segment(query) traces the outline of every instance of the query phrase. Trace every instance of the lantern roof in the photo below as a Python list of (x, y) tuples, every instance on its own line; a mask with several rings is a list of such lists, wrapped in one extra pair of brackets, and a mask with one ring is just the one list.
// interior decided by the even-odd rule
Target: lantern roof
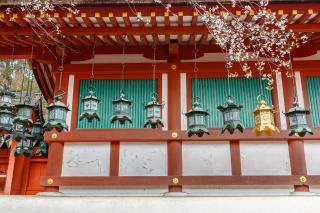
[(206, 115), (209, 115), (209, 113), (202, 108), (200, 103), (199, 101), (195, 101), (194, 103), (193, 101), (192, 108), (192, 109), (187, 112), (186, 115), (192, 114), (198, 112), (198, 113), (202, 113)]
[(216, 108), (220, 111), (225, 111), (226, 109), (230, 109), (235, 108), (240, 109), (244, 107), (241, 105), (237, 105), (231, 97), (232, 96), (228, 96), (226, 103), (226, 105), (222, 106), (221, 105), (217, 107), (219, 108)]
[(259, 104), (256, 108), (254, 112), (266, 110), (270, 110), (274, 112), (275, 110), (273, 106), (268, 106), (266, 101), (265, 100), (261, 100), (260, 102), (259, 100)]
[(64, 108), (68, 111), (71, 111), (69, 109), (62, 101), (58, 100), (53, 102), (46, 108), (49, 109), (56, 107), (59, 107)]
[(112, 103), (123, 102), (127, 102), (125, 103), (131, 104), (131, 101), (130, 101), (126, 99), (125, 100), (125, 95), (123, 91), (122, 90), (119, 98), (120, 99), (113, 100)]
[(99, 100), (95, 95), (95, 92), (92, 90), (91, 89), (88, 93), (88, 95), (83, 98), (82, 99), (82, 100), (86, 100), (93, 99), (99, 102), (100, 102), (100, 98)]
[(309, 110), (305, 110), (304, 108), (300, 106), (298, 101), (296, 101), (298, 100), (294, 101), (293, 105), (286, 114), (285, 112), (286, 117), (287, 116), (289, 116), (296, 113), (301, 113), (310, 114), (310, 111)]
[(146, 108), (150, 107), (151, 106), (157, 106), (161, 107), (163, 105), (159, 103), (158, 102), (156, 98), (157, 97), (151, 97), (151, 101), (146, 104), (145, 107)]

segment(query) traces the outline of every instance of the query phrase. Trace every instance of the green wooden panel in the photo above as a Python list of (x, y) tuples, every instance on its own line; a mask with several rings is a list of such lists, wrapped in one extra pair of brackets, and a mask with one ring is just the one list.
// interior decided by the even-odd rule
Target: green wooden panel
[(311, 121), (313, 127), (318, 126), (320, 126), (320, 95), (319, 91), (320, 81), (320, 77), (306, 77), (306, 82), (308, 97), (308, 102), (309, 108), (311, 111), (310, 115)]
[[(224, 105), (226, 97), (227, 91), (227, 78), (203, 78), (198, 80), (198, 86), (199, 90), (198, 93), (200, 97), (203, 108), (209, 112), (210, 114), (208, 121), (208, 126), (211, 128), (221, 128), (223, 125), (223, 121), (222, 114), (216, 109), (220, 105)], [(260, 86), (258, 78), (251, 78), (247, 79), (243, 78), (230, 78), (231, 95), (238, 105), (243, 105), (243, 109), (241, 111), (241, 118), (242, 122), (245, 127), (253, 127), (254, 123), (253, 112), (258, 103), (257, 102), (257, 98), (260, 93)], [(272, 92), (265, 89), (264, 91), (268, 104), (272, 105)], [(192, 96), (195, 97), (195, 79), (192, 79)], [(264, 87), (265, 88), (268, 82), (263, 81)]]
[[(101, 121), (99, 122), (95, 120), (91, 123), (87, 122), (85, 119), (81, 121), (79, 120), (80, 115), (83, 110), (83, 106), (80, 100), (79, 102), (78, 111), (78, 115), (77, 128), (94, 128), (98, 129), (103, 128), (142, 128), (146, 117), (146, 113), (144, 109), (144, 104), (148, 102), (150, 98), (152, 91), (152, 80), (147, 80), (125, 80), (125, 90), (126, 98), (132, 102), (131, 108), (131, 112), (132, 124), (126, 123), (125, 125), (121, 125), (117, 122), (111, 124), (110, 119), (112, 115), (113, 111), (112, 104), (112, 100), (119, 98), (119, 94), (121, 89), (121, 80), (95, 80), (96, 93), (97, 97), (101, 99), (101, 103), (99, 105), (99, 110)], [(90, 80), (81, 80), (79, 90), (79, 100), (88, 92), (88, 88), (90, 84)]]

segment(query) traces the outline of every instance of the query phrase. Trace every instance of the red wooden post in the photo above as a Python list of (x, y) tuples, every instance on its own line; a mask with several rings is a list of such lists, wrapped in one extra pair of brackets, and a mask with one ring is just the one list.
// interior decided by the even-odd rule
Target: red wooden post
[[(61, 176), (62, 167), (62, 163), (63, 155), (64, 144), (59, 142), (50, 142), (49, 145), (49, 152), (47, 164), (47, 176)], [(48, 192), (57, 192), (59, 191), (59, 187), (55, 186), (47, 186), (49, 187), (45, 187), (45, 191)], [(49, 184), (51, 181), (53, 184), (55, 180), (47, 180)]]
[(240, 149), (240, 144), (239, 140), (231, 140), (230, 143), (230, 149), (231, 161), (232, 175), (241, 175), (241, 166)]
[(119, 160), (120, 146), (120, 142), (118, 141), (112, 141), (110, 144), (110, 170), (109, 175), (112, 176), (118, 176), (119, 174)]
[[(306, 163), (305, 159), (304, 146), (304, 141), (300, 139), (294, 139), (288, 141), (289, 147), (289, 151), (291, 167), (291, 171), (292, 175), (297, 175), (306, 176), (307, 174)], [(295, 192), (309, 192), (309, 186), (307, 185), (295, 185), (294, 188)]]

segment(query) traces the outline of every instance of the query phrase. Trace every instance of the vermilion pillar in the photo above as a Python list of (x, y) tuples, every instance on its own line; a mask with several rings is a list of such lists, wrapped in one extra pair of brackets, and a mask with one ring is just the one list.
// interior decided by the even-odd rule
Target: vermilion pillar
[[(181, 129), (181, 118), (180, 93), (180, 73), (175, 70), (168, 74), (168, 130), (177, 131)], [(182, 141), (177, 140), (168, 141), (168, 176), (182, 176)], [(182, 185), (175, 185), (169, 186), (169, 192), (182, 192)]]
[[(61, 176), (62, 167), (63, 153), (64, 144), (60, 142), (50, 142), (49, 145), (49, 154), (47, 164), (47, 176), (50, 176), (57, 177)], [(47, 186), (49, 187), (45, 187), (45, 191), (48, 192), (57, 192), (59, 191), (59, 187), (55, 186)], [(54, 177), (53, 179), (52, 178), (54, 184)]]
[[(292, 175), (299, 175), (303, 176), (307, 175), (306, 163), (305, 159), (304, 144), (304, 140), (294, 139), (288, 142), (289, 146), (289, 153), (290, 157), (291, 169)], [(294, 188), (295, 192), (309, 192), (309, 186), (305, 185), (295, 185)]]

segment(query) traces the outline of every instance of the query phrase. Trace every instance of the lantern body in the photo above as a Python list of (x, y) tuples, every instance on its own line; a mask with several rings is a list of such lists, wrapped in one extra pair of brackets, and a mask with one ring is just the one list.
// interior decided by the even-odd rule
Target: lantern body
[(39, 147), (35, 154), (35, 155), (40, 156), (46, 157), (47, 159), (48, 155), (48, 151), (49, 147), (47, 143), (46, 144), (44, 140), (41, 140), (39, 143)]
[(131, 116), (130, 118), (130, 113), (131, 101), (125, 99), (125, 96), (123, 92), (121, 92), (120, 97), (119, 99), (115, 100), (112, 101), (113, 108), (114, 110), (113, 115), (111, 118), (111, 123), (114, 123), (115, 121), (119, 121), (122, 126), (126, 121), (132, 123)]
[(158, 127), (158, 125), (162, 126), (162, 127), (164, 126), (161, 117), (161, 109), (162, 105), (158, 103), (155, 97), (152, 97), (150, 102), (146, 105), (145, 104), (145, 108), (147, 113), (147, 118), (144, 124), (144, 127), (146, 127), (149, 125), (154, 129)]
[(187, 134), (188, 132), (188, 137), (190, 137), (195, 134), (196, 135), (199, 137), (201, 137), (205, 134), (210, 134), (207, 128), (206, 122), (207, 123), (206, 119), (209, 114), (209, 113), (203, 110), (199, 102), (194, 102), (190, 111), (185, 114), (187, 117), (188, 123), (188, 127)]
[(244, 129), (243, 125), (241, 123), (240, 114), (240, 110), (242, 107), (241, 105), (237, 106), (231, 98), (229, 96), (225, 106), (218, 106), (218, 109), (221, 113), (222, 111), (223, 118), (223, 122), (224, 124), (222, 128), (222, 132), (220, 133), (224, 133), (226, 129), (231, 134), (233, 134), (236, 129), (237, 129), (242, 133)]
[(262, 100), (259, 102), (259, 106), (257, 106), (254, 112), (254, 117), (255, 125), (254, 130), (257, 136), (262, 135), (260, 134), (264, 133), (270, 136), (271, 136), (273, 132), (279, 132), (279, 130), (275, 125), (274, 115), (275, 111), (273, 106), (271, 107), (267, 106), (267, 105), (266, 101)]
[(86, 97), (82, 99), (84, 112), (80, 115), (80, 120), (82, 120), (85, 118), (89, 121), (87, 122), (92, 122), (94, 118), (95, 120), (96, 118), (99, 122), (100, 120), (100, 116), (98, 112), (98, 105), (100, 101), (95, 95), (94, 97), (94, 93), (93, 91), (89, 91), (89, 93)]
[(8, 92), (0, 92), (0, 109), (12, 109), (14, 105), (13, 104), (13, 98), (16, 96), (12, 93)]
[(68, 125), (66, 124), (66, 120), (67, 112), (70, 111), (66, 105), (62, 102), (60, 100), (56, 100), (56, 101), (52, 103), (47, 107), (48, 111), (48, 120), (46, 124), (44, 126), (45, 131), (52, 131), (50, 130), (55, 129), (59, 132), (60, 132), (64, 129), (68, 130)]
[(302, 137), (303, 137), (308, 133), (312, 135), (313, 135), (313, 133), (309, 127), (307, 121), (307, 115), (310, 114), (310, 111), (303, 108), (299, 106), (299, 104), (296, 100), (293, 104), (293, 107), (289, 109), (290, 110), (286, 113), (285, 114), (289, 119), (289, 124), (290, 128), (289, 132), (289, 136), (296, 135)]
[(13, 125), (13, 114), (12, 112), (7, 110), (8, 109), (2, 109), (4, 110), (0, 110), (0, 133), (8, 133), (12, 131)]
[(17, 122), (21, 122), (22, 123), (26, 126), (31, 126), (33, 122), (32, 119), (32, 114), (34, 107), (32, 105), (26, 104), (20, 104), (16, 105), (16, 107), (17, 112), (16, 115), (13, 120), (13, 123)]
[(16, 149), (14, 152), (14, 154), (16, 157), (22, 154), (26, 157), (30, 157), (29, 156), (34, 154), (33, 149), (32, 151), (33, 143), (34, 138), (29, 134), (25, 134), (21, 139), (16, 141), (17, 144)]
[(33, 146), (38, 146), (40, 141), (43, 140), (44, 136), (43, 133), (44, 135), (44, 130), (43, 126), (41, 122), (38, 121), (34, 123), (32, 127), (31, 134), (34, 138), (34, 142)]

